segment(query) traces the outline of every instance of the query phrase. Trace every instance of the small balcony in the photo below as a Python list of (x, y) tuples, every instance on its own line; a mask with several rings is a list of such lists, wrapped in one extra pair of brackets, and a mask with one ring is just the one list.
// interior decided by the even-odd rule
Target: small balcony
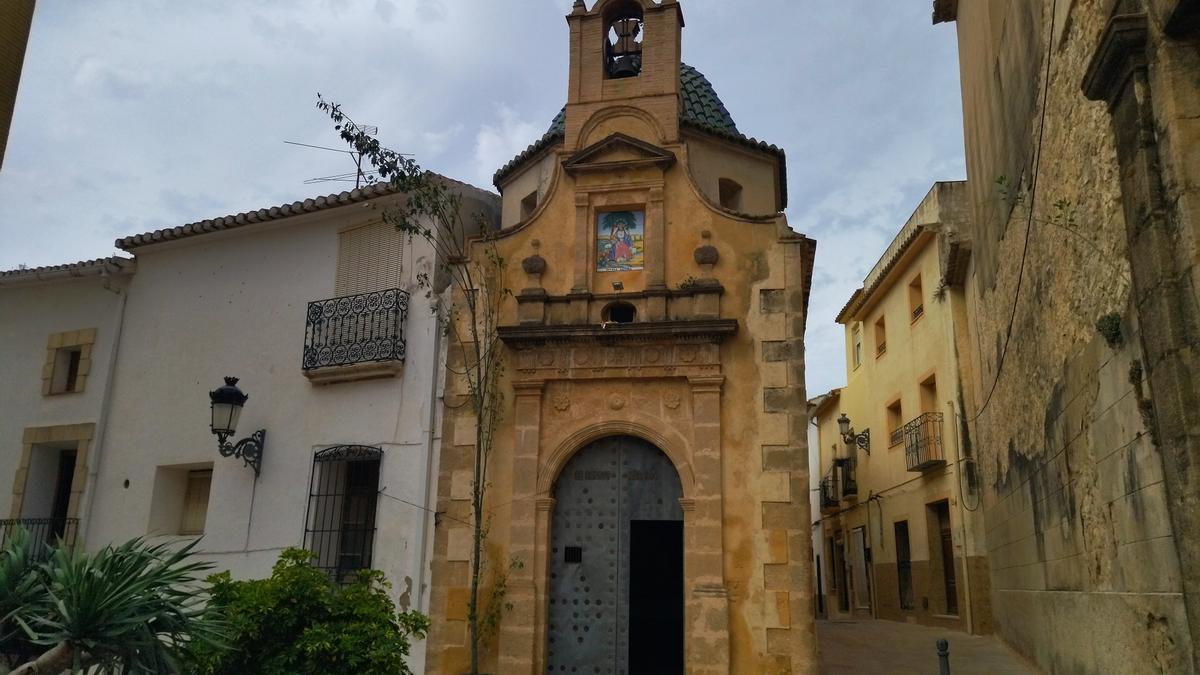
[(825, 476), (819, 483), (820, 501), (820, 508), (822, 515), (837, 510), (840, 505), (839, 501), (837, 480), (831, 467), (830, 473)]
[(835, 467), (840, 474), (841, 490), (841, 499), (845, 500), (852, 499), (856, 499), (858, 494), (856, 478), (855, 461), (853, 458), (842, 458), (835, 460)]
[(307, 311), (302, 368), (306, 377), (315, 384), (325, 384), (342, 381), (394, 376), (402, 371), (406, 348), (404, 329), (409, 303), (409, 294), (399, 288), (309, 302)]
[(924, 413), (904, 425), (903, 432), (907, 470), (911, 472), (920, 472), (945, 464), (945, 459), (942, 438), (943, 413)]
[(0, 543), (7, 543), (21, 528), (28, 533), (33, 544), (33, 555), (36, 560), (42, 561), (48, 558), (52, 547), (57, 546), (60, 542), (69, 547), (75, 545), (80, 521), (76, 518), (20, 518), (18, 519), (0, 519)]

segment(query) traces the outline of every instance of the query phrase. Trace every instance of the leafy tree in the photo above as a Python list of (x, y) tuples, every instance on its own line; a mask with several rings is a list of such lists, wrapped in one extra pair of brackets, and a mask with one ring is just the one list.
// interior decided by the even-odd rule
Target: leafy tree
[(206, 606), (200, 574), (212, 566), (191, 559), (194, 542), (174, 550), (166, 544), (150, 545), (139, 538), (89, 554), (62, 544), (52, 549), (44, 562), (39, 562), (42, 545), (34, 543), (24, 531), (17, 531), (0, 551), (0, 646), (14, 675), (72, 672), (94, 667), (104, 672), (142, 673), (172, 673), (181, 671), (187, 650), (201, 644), (214, 653), (222, 649), (222, 622)]
[(495, 634), (500, 612), (508, 606), (503, 597), (508, 572), (525, 564), (515, 559), (494, 571), (493, 590), (485, 599), (481, 590), (484, 573), (484, 545), (490, 525), (484, 509), (494, 436), (505, 403), (500, 381), (505, 367), (498, 329), (502, 301), (513, 294), (505, 284), (506, 262), (495, 245), (494, 230), (483, 214), (470, 214), (464, 219), (462, 199), (447, 179), (422, 169), (413, 159), (386, 148), (345, 114), (341, 107), (318, 96), (317, 108), (326, 113), (360, 165), (367, 164), (371, 169), (363, 173), (368, 183), (384, 182), (405, 196), (399, 205), (384, 210), (383, 219), (404, 234), (426, 240), (437, 254), (438, 271), (452, 289), (450, 300), (444, 303), (428, 277), (420, 279), (451, 341), (454, 352), (448, 360), (447, 370), (465, 384), (475, 427), (471, 505), (472, 550), (467, 615), (470, 644), (470, 673), (478, 673), (481, 646)]
[(193, 651), (194, 675), (239, 675), (247, 673), (274, 675), (330, 674), (399, 675), (411, 673), (404, 660), (410, 649), (410, 637), (422, 638), (428, 626), (428, 618), (416, 611), (398, 613), (387, 591), (390, 587), (381, 572), (370, 570), (359, 571), (352, 582), (342, 587), (312, 565), (313, 553), (291, 547), (282, 553), (269, 578), (235, 582), (227, 571), (210, 577), (212, 604), (225, 614), (229, 625), (228, 650), (198, 643)]

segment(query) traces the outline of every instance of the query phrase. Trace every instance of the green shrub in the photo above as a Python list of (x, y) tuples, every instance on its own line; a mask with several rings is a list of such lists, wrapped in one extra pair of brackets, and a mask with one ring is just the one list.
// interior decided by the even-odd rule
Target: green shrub
[(210, 576), (212, 602), (228, 621), (228, 650), (197, 647), (193, 655), (195, 675), (229, 675), (255, 673), (262, 675), (333, 674), (410, 674), (404, 659), (410, 652), (410, 640), (424, 638), (429, 619), (417, 611), (398, 612), (388, 593), (389, 585), (380, 571), (360, 571), (352, 583), (344, 586), (334, 583), (326, 573), (312, 566), (312, 553), (291, 547), (282, 553), (270, 578), (235, 582), (227, 572)]

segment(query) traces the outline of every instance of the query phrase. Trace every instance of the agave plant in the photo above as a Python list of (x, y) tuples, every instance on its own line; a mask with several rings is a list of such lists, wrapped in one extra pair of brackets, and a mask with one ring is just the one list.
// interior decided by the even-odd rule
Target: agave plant
[[(224, 623), (208, 606), (200, 575), (212, 566), (191, 558), (195, 542), (176, 548), (168, 544), (149, 545), (139, 538), (89, 555), (65, 545), (55, 548), (47, 561), (33, 566), (27, 537), (13, 537), (0, 552), (0, 611), (6, 612), (0, 619), (0, 638), (21, 639), (46, 651), (12, 671), (13, 675), (49, 674), (94, 667), (105, 673), (173, 673), (182, 670), (180, 658), (190, 643), (196, 641), (221, 649)], [(18, 626), (23, 635), (16, 635), (12, 625)]]

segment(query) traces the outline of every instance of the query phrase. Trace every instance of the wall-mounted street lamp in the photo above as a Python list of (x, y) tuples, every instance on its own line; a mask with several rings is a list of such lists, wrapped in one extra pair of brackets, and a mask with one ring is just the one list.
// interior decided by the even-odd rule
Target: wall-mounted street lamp
[(870, 433), (868, 429), (856, 434), (847, 415), (843, 412), (837, 420), (840, 432), (844, 441), (848, 445), (856, 445), (870, 455)]
[(237, 387), (238, 377), (224, 377), (225, 385), (210, 392), (211, 408), (211, 432), (218, 437), (218, 450), (223, 457), (241, 457), (247, 466), (251, 466), (254, 470), (256, 478), (260, 475), (265, 437), (265, 430), (258, 430), (245, 439), (232, 443), (227, 440), (235, 434), (241, 410), (249, 397)]

